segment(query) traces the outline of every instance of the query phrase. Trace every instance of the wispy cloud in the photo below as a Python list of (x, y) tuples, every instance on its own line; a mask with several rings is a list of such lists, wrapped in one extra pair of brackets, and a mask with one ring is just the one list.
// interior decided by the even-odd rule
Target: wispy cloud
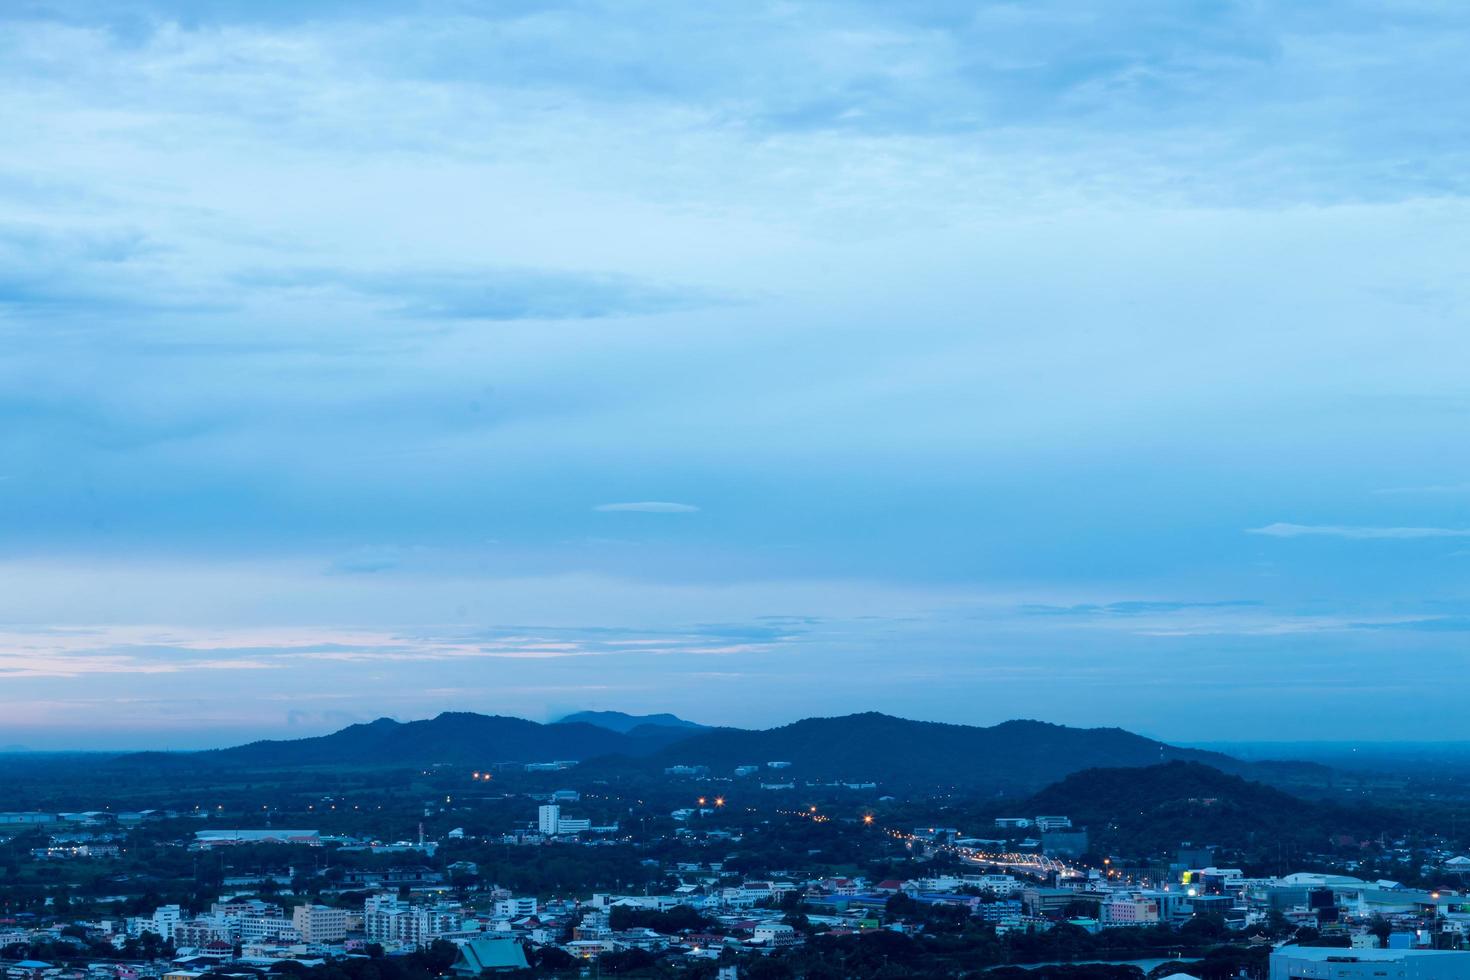
[(1396, 540), (1470, 537), (1470, 529), (1439, 527), (1404, 527), (1325, 525), (1307, 525), (1279, 522), (1261, 527), (1248, 529), (1247, 533), (1280, 538), (1309, 537), (1329, 537), (1365, 540)]
[(1371, 491), (1376, 495), (1449, 495), (1470, 494), (1470, 483), (1382, 488)]
[(327, 569), (330, 574), (370, 574), (393, 569), (401, 565), (405, 556), (404, 549), (394, 546), (363, 546), (333, 560)]
[(414, 319), (498, 321), (576, 319), (667, 313), (710, 305), (720, 300), (708, 292), (693, 288), (644, 281), (627, 275), (556, 270), (501, 268), (459, 269), (392, 269), (366, 270), (297, 268), (284, 270), (250, 272), (237, 277), (241, 285), (300, 293), (329, 291), (354, 295), (386, 307), (390, 314)]
[(661, 501), (640, 501), (636, 502), (623, 502), (599, 504), (592, 509), (599, 512), (625, 512), (671, 514), (695, 513), (701, 509), (697, 506), (684, 503)]
[(1351, 629), (1377, 631), (1399, 631), (1441, 633), (1470, 632), (1470, 616), (1445, 616), (1371, 622), (1356, 622), (1351, 624)]
[(1101, 604), (1087, 603), (1068, 605), (1026, 604), (1020, 607), (1022, 612), (1033, 615), (1058, 616), (1095, 616), (1099, 615), (1136, 616), (1198, 610), (1222, 610), (1257, 607), (1264, 604), (1258, 600), (1171, 601), (1167, 600), (1131, 600)]

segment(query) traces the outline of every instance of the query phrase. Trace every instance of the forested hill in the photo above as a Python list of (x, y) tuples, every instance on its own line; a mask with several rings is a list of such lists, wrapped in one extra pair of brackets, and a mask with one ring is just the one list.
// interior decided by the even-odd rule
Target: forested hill
[(1371, 808), (1305, 800), (1269, 786), (1197, 763), (1173, 762), (1144, 768), (1102, 768), (1076, 772), (1037, 793), (1017, 809), (1027, 813), (1067, 814), (1076, 825), (1089, 827), (1093, 849), (1099, 852), (1148, 853), (1173, 847), (1184, 841), (1246, 849), (1278, 844), (1321, 849), (1339, 837), (1369, 839), (1391, 822), (1387, 814)]
[(1033, 791), (1077, 771), (1092, 768), (1143, 767), (1170, 761), (1191, 761), (1233, 772), (1255, 774), (1261, 767), (1214, 752), (1173, 746), (1117, 728), (1080, 729), (1037, 721), (1012, 720), (988, 728), (909, 720), (878, 713), (863, 713), (830, 718), (815, 718), (764, 731), (718, 730), (695, 735), (669, 745), (646, 760), (648, 766), (705, 765), (715, 773), (726, 774), (737, 766), (789, 762), (783, 778), (815, 778), (878, 782), (888, 785), (942, 785), (1014, 792)]

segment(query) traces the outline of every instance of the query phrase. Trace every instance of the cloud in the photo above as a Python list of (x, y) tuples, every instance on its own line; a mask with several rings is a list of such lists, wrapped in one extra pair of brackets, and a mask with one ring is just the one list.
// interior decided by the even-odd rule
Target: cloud
[(1358, 622), (1351, 623), (1349, 627), (1356, 630), (1375, 631), (1399, 631), (1437, 633), (1449, 633), (1470, 632), (1470, 616), (1447, 616), (1397, 620)]
[(700, 508), (694, 505), (682, 503), (661, 501), (641, 501), (637, 502), (628, 502), (608, 503), (597, 505), (593, 509), (598, 512), (628, 512), (670, 514), (691, 513), (698, 512)]
[(1393, 527), (1326, 525), (1305, 525), (1279, 522), (1261, 527), (1248, 529), (1247, 533), (1273, 537), (1288, 538), (1313, 536), (1365, 540), (1397, 540), (1470, 537), (1470, 529), (1437, 527)]
[(1061, 616), (1116, 615), (1134, 616), (1184, 611), (1259, 607), (1264, 604), (1259, 600), (1176, 601), (1160, 600), (1133, 600), (1101, 604), (1088, 603), (1068, 605), (1026, 604), (1020, 607), (1022, 612), (1034, 615)]
[(403, 563), (405, 556), (404, 549), (394, 546), (363, 546), (339, 557), (332, 561), (328, 568), (328, 572), (334, 574), (368, 574), (395, 569)]
[(226, 307), (217, 300), (194, 296), (163, 269), (168, 252), (135, 227), (46, 227), (23, 223), (0, 224), (0, 314), (41, 318), (47, 323), (68, 315), (136, 316), (174, 312), (220, 312)]
[(1384, 488), (1371, 491), (1376, 495), (1449, 495), (1470, 494), (1470, 483), (1418, 486)]
[(238, 275), (240, 285), (301, 293), (332, 291), (353, 294), (385, 306), (390, 314), (412, 319), (513, 321), (524, 320), (593, 319), (606, 317), (663, 314), (721, 303), (714, 294), (702, 290), (652, 282), (621, 274), (506, 268), (432, 269), (341, 270), (319, 269), (258, 270)]

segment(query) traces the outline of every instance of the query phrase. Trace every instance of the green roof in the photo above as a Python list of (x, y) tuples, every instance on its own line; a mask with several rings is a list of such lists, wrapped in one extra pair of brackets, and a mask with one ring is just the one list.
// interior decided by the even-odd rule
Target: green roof
[(473, 976), (489, 971), (527, 969), (529, 965), (522, 946), (516, 940), (507, 938), (469, 940), (460, 946), (460, 956), (452, 968), (455, 973)]

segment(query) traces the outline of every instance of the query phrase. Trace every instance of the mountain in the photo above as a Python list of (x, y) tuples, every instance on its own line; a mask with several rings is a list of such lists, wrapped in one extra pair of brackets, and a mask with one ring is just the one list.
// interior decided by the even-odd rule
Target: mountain
[[(221, 750), (172, 755), (173, 760), (204, 766), (292, 767), (318, 765), (416, 766), (442, 762), (482, 766), (503, 761), (583, 760), (604, 755), (642, 756), (655, 752), (684, 735), (686, 730), (668, 727), (641, 728), (631, 735), (584, 723), (544, 725), (518, 718), (448, 711), (432, 719), (402, 723), (386, 718), (347, 727), (329, 735), (291, 740), (266, 740)], [(157, 763), (157, 752), (126, 757), (128, 761)]]
[(646, 760), (645, 766), (705, 765), (721, 775), (740, 765), (762, 765), (774, 761), (790, 762), (792, 768), (781, 771), (781, 778), (824, 778), (901, 785), (951, 785), (1011, 792), (1030, 792), (1079, 770), (1103, 767), (1142, 767), (1170, 761), (1200, 762), (1230, 772), (1255, 773), (1254, 766), (1216, 752), (1175, 747), (1117, 728), (1079, 729), (1037, 721), (1012, 720), (988, 728), (909, 720), (872, 712), (829, 718), (815, 718), (764, 731), (722, 729), (696, 734), (666, 747)]
[(643, 727), (703, 730), (709, 727), (677, 717), (669, 713), (663, 713), (644, 715), (632, 715), (618, 711), (580, 711), (557, 720), (554, 724), (584, 723), (627, 735)]
[(1307, 800), (1200, 763), (1178, 761), (1140, 768), (1102, 768), (1075, 772), (1012, 808), (1024, 813), (1055, 813), (1070, 816), (1076, 826), (1089, 827), (1093, 851), (1140, 855), (1166, 852), (1186, 841), (1273, 852), (1281, 844), (1321, 850), (1331, 838), (1340, 835), (1365, 839), (1382, 830), (1388, 817), (1373, 808)]
[(1179, 748), (1115, 728), (1081, 729), (1035, 721), (1010, 721), (987, 728), (907, 720), (876, 713), (810, 719), (763, 731), (649, 724), (647, 718), (614, 715), (613, 723), (633, 723), (627, 732), (571, 719), (547, 725), (512, 717), (450, 711), (431, 719), (403, 723), (385, 718), (311, 738), (261, 741), (226, 749), (192, 753), (151, 753), (120, 757), (120, 764), (183, 767), (291, 768), (308, 766), (413, 767), (442, 763), (483, 767), (498, 762), (579, 761), (586, 776), (634, 772), (659, 776), (666, 767), (683, 764), (708, 765), (715, 775), (728, 776), (736, 766), (784, 760), (791, 768), (765, 771), (783, 781), (821, 779), (880, 783), (886, 788), (960, 787), (980, 793), (1029, 794), (1078, 770), (1148, 766), (1170, 761), (1196, 762), (1282, 784), (1285, 780), (1269, 767), (1204, 750)]

